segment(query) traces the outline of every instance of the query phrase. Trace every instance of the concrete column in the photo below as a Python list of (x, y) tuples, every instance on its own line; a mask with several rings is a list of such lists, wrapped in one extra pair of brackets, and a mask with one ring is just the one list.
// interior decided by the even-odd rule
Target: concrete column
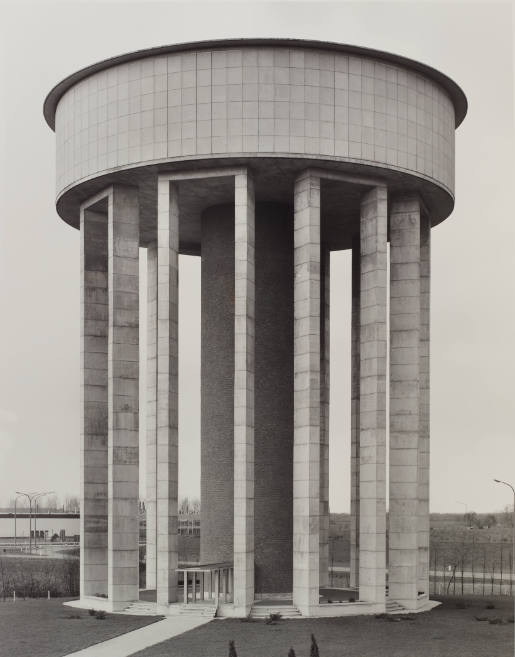
[(361, 275), (360, 252), (360, 237), (356, 236), (353, 240), (352, 249), (352, 289), (351, 294), (352, 298), (351, 315), (351, 482), (350, 513), (350, 587), (359, 588), (359, 557), (360, 479), (360, 283)]
[(303, 173), (295, 180), (294, 191), (294, 429), (293, 546), (293, 602), (303, 614), (309, 615), (311, 606), (318, 605), (319, 599), (320, 442), (320, 179), (308, 173)]
[(108, 199), (108, 278), (109, 300), (108, 369), (108, 597), (114, 610), (123, 609), (129, 601), (137, 600), (139, 588), (139, 523), (138, 510), (139, 488), (138, 472), (139, 452), (138, 417), (139, 363), (139, 212), (138, 191), (133, 187), (113, 186)]
[(320, 334), (320, 583), (320, 587), (327, 587), (329, 583), (329, 413), (330, 391), (330, 250), (324, 250), (321, 255), (321, 275)]
[(359, 599), (363, 601), (385, 603), (385, 490), (386, 400), (386, 327), (387, 243), (387, 189), (379, 186), (370, 191), (363, 197), (361, 205), (360, 236), (361, 259), (360, 304), (360, 394), (359, 411), (360, 417), (359, 516)]
[(107, 417), (108, 396), (107, 389), (108, 311), (108, 287), (107, 216), (86, 209), (81, 211), (80, 221), (81, 241), (81, 404), (80, 408), (81, 442), (81, 504), (80, 527), (80, 596), (107, 595), (107, 566), (108, 462), (107, 439), (108, 432)]
[(147, 249), (147, 394), (146, 452), (146, 589), (156, 589), (156, 581), (157, 503), (156, 504), (157, 484), (157, 416), (156, 412), (157, 394), (157, 244), (152, 244)]
[(163, 178), (158, 179), (158, 203), (157, 226), (158, 237), (157, 272), (157, 604), (163, 606), (176, 601), (177, 593), (178, 542), (178, 327), (178, 275), (179, 221), (178, 190), (176, 185)]
[(254, 378), (255, 346), (255, 203), (253, 182), (249, 174), (237, 174), (235, 178), (235, 188), (234, 233), (235, 237), (234, 260), (235, 283), (234, 294), (234, 535), (234, 606), (240, 614), (248, 615), (254, 600)]
[(429, 493), (430, 473), (430, 286), (431, 264), (430, 260), (431, 242), (431, 228), (430, 221), (427, 215), (422, 215), (420, 226), (420, 338), (419, 349), (420, 367), (419, 450), (418, 464), (419, 468), (418, 487), (418, 502), (419, 514), (418, 537), (418, 591), (423, 592), (429, 595), (429, 559), (430, 537)]
[(407, 197), (392, 201), (390, 216), (390, 449), (389, 560), (389, 597), (410, 608), (417, 608), (418, 520), (419, 383), (420, 297), (420, 208), (418, 197)]

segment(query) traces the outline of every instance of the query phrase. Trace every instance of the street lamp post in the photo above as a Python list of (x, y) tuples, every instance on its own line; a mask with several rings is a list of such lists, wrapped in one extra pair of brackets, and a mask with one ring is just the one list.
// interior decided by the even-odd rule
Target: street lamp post
[[(29, 553), (32, 554), (32, 502), (38, 499), (39, 497), (50, 494), (53, 491), (34, 493), (28, 493), (20, 491), (16, 491), (17, 496), (25, 496), (29, 501)], [(34, 536), (36, 540), (35, 534), (34, 530)], [(36, 517), (35, 522), (36, 524)]]
[(18, 499), (21, 495), (18, 494), (15, 498), (14, 505), (14, 546), (16, 549), (17, 543), (17, 501)]
[(43, 492), (39, 493), (34, 496), (35, 507), (34, 524), (34, 537), (35, 547), (37, 547), (37, 529), (36, 525), (37, 521), (37, 514), (38, 504), (37, 504), (40, 497), (43, 497), (54, 493), (54, 491), (46, 491), (48, 492)]
[(512, 582), (513, 587), (513, 581), (515, 578), (515, 488), (509, 483), (495, 478), (493, 482), (505, 485), (510, 488), (513, 494), (513, 504), (512, 527), (512, 570), (511, 574)]

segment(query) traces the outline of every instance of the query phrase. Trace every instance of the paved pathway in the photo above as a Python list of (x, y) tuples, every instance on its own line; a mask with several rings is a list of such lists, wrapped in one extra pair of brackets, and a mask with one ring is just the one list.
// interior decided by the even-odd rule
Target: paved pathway
[(213, 619), (203, 617), (177, 616), (172, 616), (144, 627), (69, 654), (64, 657), (127, 657), (139, 651), (205, 624)]

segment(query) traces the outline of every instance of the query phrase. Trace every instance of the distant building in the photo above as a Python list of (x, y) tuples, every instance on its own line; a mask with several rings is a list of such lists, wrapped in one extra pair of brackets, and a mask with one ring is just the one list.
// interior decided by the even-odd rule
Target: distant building
[(178, 532), (180, 535), (195, 536), (200, 536), (200, 514), (189, 513), (187, 514), (179, 514), (178, 521)]

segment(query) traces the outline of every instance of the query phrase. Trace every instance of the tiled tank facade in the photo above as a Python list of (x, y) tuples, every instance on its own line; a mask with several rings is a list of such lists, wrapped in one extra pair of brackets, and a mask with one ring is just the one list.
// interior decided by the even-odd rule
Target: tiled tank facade
[(438, 84), (422, 74), (372, 57), (298, 47), (249, 47), (234, 49), (214, 49), (154, 56), (117, 65), (91, 75), (66, 91), (58, 103), (56, 114), (57, 168), (57, 194), (86, 178), (116, 169), (155, 161), (255, 154), (311, 156), (383, 166), (416, 173), (437, 183), (452, 193), (454, 188), (454, 143), (455, 115), (452, 100)]

